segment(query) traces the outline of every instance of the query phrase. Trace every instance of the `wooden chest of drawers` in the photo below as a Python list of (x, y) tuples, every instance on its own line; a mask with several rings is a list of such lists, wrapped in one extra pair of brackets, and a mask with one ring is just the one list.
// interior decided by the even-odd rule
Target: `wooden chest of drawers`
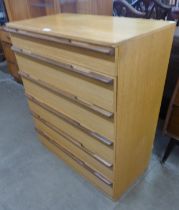
[(36, 129), (42, 142), (50, 149), (95, 185), (115, 200), (130, 187), (145, 170), (149, 162), (152, 148), (167, 68), (175, 24), (170, 22), (121, 18), (64, 14), (11, 23), (7, 25), (13, 44), (24, 85), (29, 104), (34, 120)]

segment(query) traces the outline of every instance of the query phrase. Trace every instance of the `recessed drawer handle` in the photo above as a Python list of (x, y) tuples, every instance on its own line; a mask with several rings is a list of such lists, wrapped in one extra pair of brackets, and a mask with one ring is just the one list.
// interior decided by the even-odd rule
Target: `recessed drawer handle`
[(55, 94), (63, 96), (75, 102), (92, 110), (97, 113), (102, 115), (108, 118), (111, 118), (113, 115), (113, 113), (106, 110), (100, 107), (93, 104), (91, 104), (85, 101), (80, 98), (69, 93), (63, 90), (57, 88), (47, 83), (28, 74), (22, 71), (19, 71), (19, 74), (24, 78), (31, 81), (32, 82), (45, 88), (55, 93)]
[(42, 136), (46, 138), (50, 143), (54, 145), (63, 152), (75, 161), (80, 165), (86, 169), (106, 184), (110, 186), (112, 186), (112, 182), (105, 177), (105, 176), (91, 168), (87, 163), (81, 160), (74, 155), (66, 149), (60, 145), (55, 141), (51, 138), (44, 132), (39, 129), (36, 128), (37, 132)]
[(50, 123), (51, 122), (48, 122), (44, 119), (41, 117), (36, 113), (32, 111), (32, 113), (33, 117), (37, 119), (47, 126), (48, 127), (59, 134), (60, 135), (62, 136), (71, 143), (78, 147), (91, 156), (95, 159), (97, 160), (106, 166), (110, 168), (112, 167), (112, 164), (99, 157), (99, 156), (93, 153), (88, 149), (80, 142), (75, 139), (68, 134), (58, 128)]
[(109, 146), (112, 146), (113, 144), (114, 143), (105, 137), (101, 136), (101, 135), (94, 132), (83, 126), (78, 122), (61, 113), (53, 108), (48, 106), (48, 105), (40, 101), (34, 97), (27, 93), (26, 94), (27, 98), (34, 103), (40, 106), (50, 112), (59, 117), (70, 124), (86, 133), (87, 134), (95, 138), (101, 142)]
[(49, 64), (54, 65), (58, 67), (63, 68), (69, 71), (74, 72), (85, 77), (87, 77), (101, 82), (107, 84), (113, 84), (113, 79), (109, 77), (96, 73), (84, 68), (78, 67), (74, 65), (66, 64), (56, 61), (52, 59), (48, 58), (35, 54), (30, 51), (18, 48), (14, 46), (12, 46), (12, 50), (16, 53), (18, 53), (32, 58), (37, 60), (42, 61)]
[(8, 32), (22, 35), (26, 36), (43, 40), (50, 41), (54, 42), (71, 46), (82, 48), (87, 50), (91, 50), (92, 51), (97, 52), (111, 56), (113, 56), (115, 53), (115, 49), (112, 47), (98, 45), (92, 44), (87, 43), (74, 40), (62, 38), (60, 38), (53, 36), (46, 35), (40, 34), (35, 33), (11, 28), (5, 27), (5, 31), (9, 31)]

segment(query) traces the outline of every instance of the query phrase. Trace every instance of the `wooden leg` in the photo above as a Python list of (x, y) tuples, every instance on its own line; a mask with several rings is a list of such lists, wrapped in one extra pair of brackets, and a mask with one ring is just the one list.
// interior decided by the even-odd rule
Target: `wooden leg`
[(175, 139), (171, 138), (169, 143), (168, 144), (163, 157), (161, 161), (162, 164), (165, 163), (165, 162), (168, 158), (174, 148), (177, 143)]

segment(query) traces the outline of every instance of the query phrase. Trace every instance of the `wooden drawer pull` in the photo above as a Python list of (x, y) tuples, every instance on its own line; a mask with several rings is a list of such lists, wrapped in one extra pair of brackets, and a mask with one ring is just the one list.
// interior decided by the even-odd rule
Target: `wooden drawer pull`
[(69, 45), (70, 45), (86, 49), (98, 52), (109, 55), (114, 55), (115, 50), (113, 50), (115, 49), (111, 47), (107, 47), (96, 45), (86, 43), (73, 40), (69, 40)]
[(18, 47), (12, 46), (12, 50), (16, 53), (18, 53), (32, 58), (49, 64), (62, 68), (63, 68), (69, 71), (76, 73), (85, 77), (87, 77), (101, 82), (107, 84), (113, 84), (113, 79), (109, 77), (104, 76), (94, 72), (90, 71), (90, 70), (75, 66), (75, 65), (66, 64), (56, 61), (52, 59), (41, 56), (33, 53), (27, 50), (16, 48)]
[(112, 47), (103, 46), (99, 45), (91, 44), (74, 40), (62, 38), (60, 38), (53, 36), (46, 35), (40, 34), (35, 33), (11, 28), (5, 27), (5, 30), (11, 33), (19, 34), (20, 35), (24, 35), (32, 38), (36, 38), (42, 40), (50, 41), (58, 43), (67, 45), (81, 48), (92, 51), (104, 54), (111, 56), (113, 56), (115, 52), (115, 49)]
[(33, 117), (37, 119), (47, 126), (48, 127), (59, 134), (60, 135), (66, 139), (70, 142), (84, 151), (95, 159), (102, 163), (103, 164), (107, 167), (111, 168), (112, 166), (112, 164), (99, 157), (99, 156), (95, 154), (88, 149), (80, 142), (75, 139), (68, 134), (58, 128), (50, 123), (51, 122), (48, 122), (36, 113), (32, 111), (32, 113)]
[(108, 180), (105, 176), (91, 168), (87, 163), (81, 160), (74, 155), (66, 149), (60, 145), (55, 141), (51, 138), (44, 132), (39, 129), (36, 128), (36, 130), (39, 134), (47, 139), (50, 143), (54, 145), (67, 155), (77, 162), (79, 164), (82, 166), (98, 178), (106, 184), (110, 186), (112, 186), (112, 182)]
[(113, 144), (113, 142), (112, 142), (105, 137), (101, 136), (101, 135), (94, 132), (85, 127), (78, 122), (68, 117), (51, 107), (50, 107), (44, 103), (40, 101), (34, 97), (27, 93), (26, 94), (27, 98), (34, 103), (40, 106), (50, 112), (59, 117), (70, 124), (81, 130), (87, 134), (95, 138), (101, 142), (109, 146), (112, 146)]
[(51, 91), (58, 95), (64, 96), (65, 97), (75, 102), (80, 104), (81, 105), (90, 109), (97, 113), (109, 118), (111, 118), (113, 115), (113, 113), (103, 109), (103, 108), (100, 107), (93, 104), (91, 104), (85, 101), (80, 98), (69, 93), (63, 90), (57, 88), (41, 80), (31, 76), (28, 74), (22, 71), (19, 71), (19, 73), (21, 76), (22, 77), (28, 80), (29, 80), (34, 83), (41, 86), (42, 87), (46, 88), (46, 89)]

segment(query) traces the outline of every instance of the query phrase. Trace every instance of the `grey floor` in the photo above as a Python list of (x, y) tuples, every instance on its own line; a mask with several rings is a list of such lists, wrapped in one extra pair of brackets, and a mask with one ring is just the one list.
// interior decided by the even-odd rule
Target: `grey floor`
[(15, 82), (6, 72), (4, 65), (0, 64), (0, 210), (89, 210), (161, 210), (179, 210), (179, 149), (177, 147), (164, 166), (160, 166), (159, 159), (165, 147), (168, 142), (168, 138), (162, 136), (161, 131), (162, 123), (159, 124), (156, 136), (153, 154), (149, 167), (145, 175), (117, 202), (113, 202), (96, 189), (84, 179), (72, 170), (65, 164), (40, 144), (35, 133), (32, 120), (28, 108), (24, 93), (23, 87)]

